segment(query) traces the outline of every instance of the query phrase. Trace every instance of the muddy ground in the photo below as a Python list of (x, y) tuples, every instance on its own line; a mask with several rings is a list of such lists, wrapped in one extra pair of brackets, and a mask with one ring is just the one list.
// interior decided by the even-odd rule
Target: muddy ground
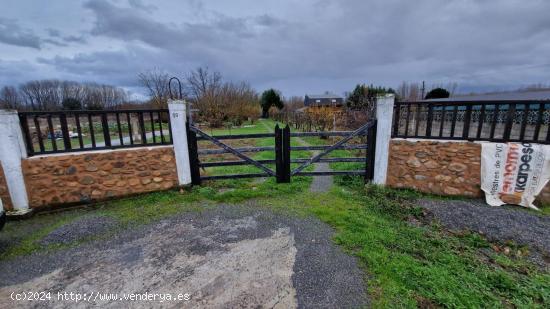
[[(353, 258), (342, 252), (331, 240), (333, 233), (330, 227), (314, 218), (298, 218), (261, 209), (252, 203), (244, 206), (220, 205), (213, 209), (197, 213), (182, 214), (150, 225), (118, 232), (106, 240), (89, 242), (79, 246), (47, 253), (40, 253), (0, 262), (0, 308), (52, 306), (58, 308), (100, 306), (110, 308), (130, 307), (197, 308), (346, 308), (360, 307), (367, 304), (364, 275)], [(111, 226), (113, 221), (94, 224), (89, 223), (73, 224), (74, 232), (67, 226), (53, 232), (46, 241), (64, 243), (66, 237), (75, 237), (74, 233), (88, 235), (85, 225), (91, 229)], [(15, 301), (10, 299), (13, 293), (46, 291), (50, 292), (52, 299), (48, 301)], [(147, 294), (163, 294), (164, 302), (159, 296), (154, 300), (105, 300), (107, 293), (117, 293), (120, 298), (125, 293)], [(77, 301), (60, 300), (58, 292), (76, 293), (89, 299)], [(187, 299), (169, 301), (164, 294), (170, 294), (172, 298), (183, 297)]]

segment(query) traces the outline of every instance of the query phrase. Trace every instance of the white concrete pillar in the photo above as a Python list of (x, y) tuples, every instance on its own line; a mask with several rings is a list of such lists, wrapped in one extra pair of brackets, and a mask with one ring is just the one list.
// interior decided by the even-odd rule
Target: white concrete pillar
[(170, 117), (173, 143), (174, 150), (176, 161), (179, 185), (187, 185), (191, 183), (191, 173), (188, 148), (186, 125), (186, 102), (183, 100), (169, 100), (168, 105)]
[(29, 211), (29, 205), (27, 192), (22, 171), (21, 160), (27, 158), (26, 148), (21, 129), (18, 115), (16, 111), (8, 110), (0, 110), (0, 160), (4, 173), (12, 203), (15, 211), (21, 212), (25, 212)]
[(386, 183), (389, 155), (389, 146), (391, 138), (393, 111), (395, 96), (392, 94), (386, 94), (386, 95), (378, 97), (376, 103), (376, 111), (377, 125), (376, 138), (375, 161), (373, 183), (383, 185)]

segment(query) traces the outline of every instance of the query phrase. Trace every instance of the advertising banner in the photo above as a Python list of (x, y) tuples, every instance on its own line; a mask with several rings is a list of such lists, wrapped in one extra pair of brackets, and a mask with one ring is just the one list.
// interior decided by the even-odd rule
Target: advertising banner
[(492, 206), (500, 206), (506, 204), (513, 204), (531, 208), (538, 209), (532, 204), (536, 197), (548, 182), (550, 177), (550, 145), (545, 145), (526, 143), (482, 143), (481, 178), (481, 189), (485, 192), (486, 202)]

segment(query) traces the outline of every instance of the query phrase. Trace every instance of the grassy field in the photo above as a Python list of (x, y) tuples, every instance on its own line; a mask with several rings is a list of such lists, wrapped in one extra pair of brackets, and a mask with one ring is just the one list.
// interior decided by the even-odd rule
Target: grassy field
[[(364, 268), (370, 296), (375, 307), (403, 307), (408, 308), (433, 306), (473, 308), (490, 307), (542, 307), (550, 301), (550, 274), (539, 269), (521, 257), (512, 257), (490, 250), (490, 243), (476, 233), (450, 234), (437, 225), (417, 227), (407, 223), (407, 217), (420, 215), (420, 210), (412, 206), (418, 194), (410, 191), (399, 191), (372, 186), (364, 187), (361, 179), (347, 179), (339, 178), (331, 192), (320, 194), (309, 193), (307, 189), (312, 178), (294, 177), (291, 184), (275, 184), (272, 178), (260, 183), (245, 182), (238, 180), (212, 183), (208, 186), (195, 187), (190, 191), (182, 193), (175, 191), (160, 192), (58, 213), (39, 215), (25, 221), (10, 222), (0, 236), (2, 242), (11, 235), (24, 235), (20, 241), (9, 247), (0, 255), (0, 259), (8, 259), (42, 250), (59, 250), (59, 247), (40, 247), (39, 240), (56, 228), (84, 216), (110, 216), (119, 222), (118, 229), (86, 241), (110, 237), (119, 230), (156, 221), (180, 212), (199, 211), (213, 207), (218, 203), (237, 203), (254, 199), (259, 206), (297, 216), (316, 216), (336, 229), (334, 241), (351, 254), (356, 256)], [(81, 242), (68, 245), (77, 246)]]
[[(213, 135), (230, 135), (261, 133), (273, 133), (277, 123), (268, 119), (258, 121), (253, 124), (248, 124), (242, 127), (229, 129), (223, 129), (205, 130), (205, 133)], [(256, 167), (248, 165), (242, 166), (216, 167), (209, 167), (201, 172), (205, 175), (243, 174), (246, 173), (258, 173), (262, 171)], [(260, 138), (258, 139), (248, 139), (244, 144), (242, 140), (226, 140), (222, 141), (232, 146), (239, 147), (253, 147), (274, 146), (274, 138)], [(303, 137), (299, 139), (293, 137), (291, 140), (291, 146), (317, 145), (331, 145), (338, 141), (339, 138), (322, 139), (318, 137)], [(365, 151), (340, 150), (336, 150), (324, 156), (327, 158), (334, 157), (365, 157)], [(330, 166), (335, 170), (360, 170), (364, 169), (364, 163), (331, 163)], [(227, 155), (216, 155), (200, 156), (201, 162), (209, 162), (239, 160), (236, 156), (229, 154)], [(260, 160), (271, 160), (275, 159), (275, 155), (273, 151), (265, 151), (252, 154), (248, 153), (253, 159)], [(303, 158), (301, 159), (313, 157), (313, 151), (291, 151), (291, 159)], [(202, 140), (199, 144), (199, 149), (218, 149), (212, 143)], [(309, 166), (305, 171), (311, 171), (315, 167)], [(296, 168), (298, 164), (293, 163), (290, 168)], [(270, 164), (269, 167), (274, 169), (274, 164)], [(280, 128), (284, 127), (284, 124), (279, 123)]]
[[(335, 177), (335, 185), (329, 193), (310, 193), (308, 189), (311, 182), (310, 177), (293, 177), (290, 184), (279, 184), (271, 177), (261, 183), (246, 179), (209, 182), (183, 192), (175, 191), (159, 192), (57, 213), (38, 215), (26, 221), (9, 222), (0, 236), (0, 243), (10, 243), (0, 255), (0, 260), (8, 259), (38, 251), (63, 249), (59, 247), (42, 247), (38, 242), (54, 229), (86, 216), (106, 216), (116, 219), (119, 223), (116, 229), (83, 241), (67, 245), (76, 246), (83, 242), (107, 238), (121, 230), (151, 223), (181, 212), (199, 212), (222, 203), (239, 203), (252, 200), (260, 207), (296, 216), (315, 216), (335, 229), (334, 241), (350, 254), (356, 256), (364, 270), (372, 306), (376, 308), (429, 308), (436, 307), (459, 308), (545, 308), (550, 301), (550, 274), (532, 264), (523, 256), (509, 256), (491, 249), (491, 244), (482, 236), (476, 233), (450, 233), (437, 224), (415, 225), (409, 223), (410, 218), (422, 219), (422, 211), (413, 204), (418, 197), (435, 198), (410, 191), (388, 189), (370, 185), (365, 187), (361, 177)], [(233, 129), (231, 133), (269, 132), (274, 124), (271, 120), (253, 128)], [(216, 168), (215, 173), (240, 172), (252, 172), (245, 167), (233, 167), (238, 171)], [(270, 145), (270, 139), (259, 139), (256, 145)], [(9, 242), (10, 235), (23, 235), (15, 242)], [(307, 139), (308, 143), (325, 143), (325, 140)], [(269, 158), (267, 154), (257, 154), (258, 158)], [(224, 129), (213, 134), (229, 134)], [(350, 166), (336, 166), (340, 168), (350, 168)]]

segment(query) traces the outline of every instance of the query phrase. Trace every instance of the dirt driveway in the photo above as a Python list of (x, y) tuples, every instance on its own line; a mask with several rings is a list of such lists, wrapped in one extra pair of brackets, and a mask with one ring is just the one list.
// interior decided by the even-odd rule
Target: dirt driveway
[[(289, 215), (277, 214), (250, 203), (242, 206), (223, 205), (200, 212), (183, 214), (149, 225), (117, 232), (107, 240), (91, 242), (75, 247), (27, 256), (0, 262), (0, 307), (90, 307), (98, 305), (111, 308), (127, 307), (202, 308), (345, 308), (365, 306), (367, 302), (363, 273), (358, 267), (354, 259), (341, 251), (331, 240), (333, 230), (315, 218), (297, 218)], [(89, 235), (95, 229), (108, 229), (114, 224), (111, 219), (97, 217), (85, 222), (76, 222), (51, 233), (42, 241), (63, 243), (68, 237), (73, 241), (76, 235)], [(16, 301), (11, 298), (25, 292), (50, 292), (50, 301)]]

